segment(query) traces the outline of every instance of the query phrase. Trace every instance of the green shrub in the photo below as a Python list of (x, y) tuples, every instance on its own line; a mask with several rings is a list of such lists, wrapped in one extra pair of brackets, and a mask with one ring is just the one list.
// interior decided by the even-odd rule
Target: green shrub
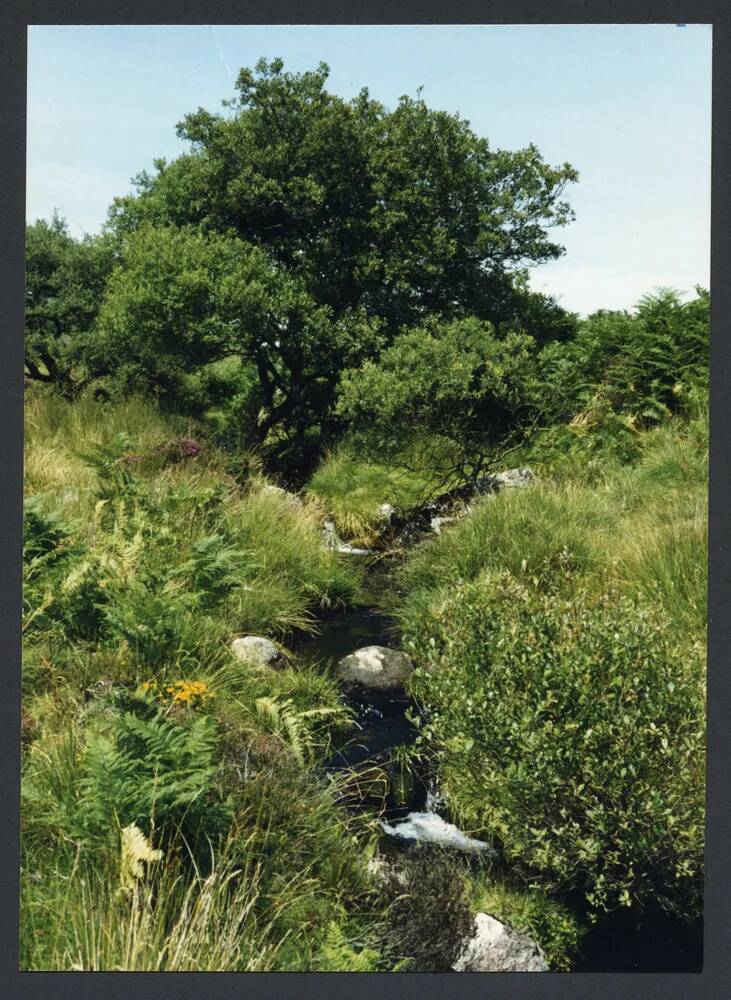
[(669, 908), (690, 916), (699, 909), (702, 886), (704, 786), (704, 708), (702, 646), (682, 651), (663, 621), (627, 598), (605, 597), (597, 602), (543, 595), (507, 574), (484, 574), (471, 583), (451, 586), (433, 594), (431, 606), (404, 616), (405, 645), (419, 662), (411, 687), (430, 715), (423, 736), (438, 752), (443, 787), (449, 806), (467, 827), (499, 842), (507, 860), (548, 887), (581, 889), (596, 912), (656, 898)]
[(590, 413), (597, 408), (631, 416), (639, 427), (648, 427), (664, 423), (672, 414), (692, 411), (693, 394), (708, 385), (708, 365), (710, 298), (707, 291), (697, 287), (695, 298), (683, 304), (674, 290), (662, 289), (641, 299), (633, 312), (600, 310), (579, 323), (575, 336), (565, 343), (549, 343), (541, 353), (541, 381), (544, 385), (547, 415), (556, 421), (570, 419), (579, 411)]

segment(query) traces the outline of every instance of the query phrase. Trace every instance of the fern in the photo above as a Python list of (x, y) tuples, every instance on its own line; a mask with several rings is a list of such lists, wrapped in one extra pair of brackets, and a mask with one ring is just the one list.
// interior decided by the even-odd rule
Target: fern
[(335, 920), (331, 920), (328, 925), (326, 936), (322, 946), (318, 967), (323, 971), (350, 972), (373, 972), (378, 970), (380, 958), (379, 952), (365, 946), (358, 952), (348, 940), (342, 928)]
[[(86, 840), (103, 839), (110, 829), (135, 823), (142, 829), (155, 828), (164, 839), (181, 834), (192, 848), (221, 835), (230, 821), (231, 808), (216, 789), (215, 732), (212, 720), (200, 716), (188, 726), (180, 725), (156, 711), (148, 717), (129, 710), (115, 716), (105, 731), (91, 735), (84, 759), (77, 815), (77, 834)], [(142, 701), (140, 712), (150, 712), (149, 706)]]
[[(227, 544), (225, 538), (219, 533), (199, 539), (193, 546), (191, 557), (171, 574), (171, 578), (187, 580), (196, 593), (201, 606), (208, 607), (218, 604), (241, 582), (241, 564), (248, 554)], [(250, 565), (246, 569), (255, 568)]]
[(281, 701), (269, 696), (256, 699), (256, 712), (259, 720), (265, 722), (271, 731), (286, 743), (299, 763), (304, 765), (313, 761), (319, 748), (325, 743), (321, 729), (317, 724), (320, 720), (327, 720), (331, 723), (344, 721), (347, 717), (347, 711), (340, 707), (321, 707), (305, 710), (297, 710), (289, 698)]

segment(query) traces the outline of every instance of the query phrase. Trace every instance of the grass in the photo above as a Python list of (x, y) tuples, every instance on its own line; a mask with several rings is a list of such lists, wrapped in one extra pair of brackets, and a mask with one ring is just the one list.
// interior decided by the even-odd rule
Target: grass
[[(320, 875), (311, 863), (274, 880), (260, 859), (266, 855), (267, 842), (257, 842), (256, 832), (227, 844), (204, 876), (176, 858), (152, 864), (131, 891), (121, 889), (117, 859), (92, 858), (80, 850), (68, 857), (66, 867), (47, 865), (24, 872), (21, 905), (23, 926), (21, 968), (54, 971), (281, 971), (306, 967), (319, 968), (327, 953), (327, 921), (343, 922), (344, 910), (334, 893), (326, 900)], [(309, 927), (303, 917), (319, 917), (325, 925)], [(25, 858), (36, 866), (37, 858)]]
[[(199, 425), (161, 413), (153, 403), (138, 399), (107, 405), (85, 398), (69, 403), (48, 392), (30, 395), (27, 406), (25, 485), (30, 499), (24, 608), (22, 967), (30, 969), (90, 969), (224, 971), (328, 969), (338, 955), (346, 966), (387, 968), (365, 862), (374, 833), (370, 823), (348, 817), (335, 803), (338, 791), (313, 776), (337, 731), (347, 720), (332, 677), (293, 658), (286, 668), (268, 672), (235, 660), (228, 649), (233, 636), (253, 631), (286, 644), (298, 630), (316, 630), (319, 611), (358, 598), (359, 571), (322, 545), (322, 505), (313, 497), (298, 503), (270, 489), (254, 463), (237, 463), (237, 477), (231, 474), (231, 458), (211, 445)], [(120, 890), (119, 830), (132, 818), (165, 854), (128, 894)], [(211, 802), (200, 814), (204, 841), (187, 844), (182, 830), (192, 820), (184, 799), (196, 780)], [(205, 732), (197, 779), (186, 763), (171, 764), (183, 740)], [(144, 781), (160, 767), (165, 796), (145, 806)], [(161, 809), (180, 789), (180, 827), (162, 825)], [(192, 438), (197, 446), (186, 458), (175, 442)], [(186, 701), (173, 701), (174, 691), (205, 692)], [(156, 685), (142, 697), (141, 684)]]
[(346, 442), (340, 445), (327, 456), (308, 483), (308, 492), (319, 500), (341, 536), (360, 546), (371, 546), (385, 523), (379, 511), (380, 505), (387, 504), (403, 509), (413, 507), (424, 501), (434, 487), (434, 481), (426, 471), (410, 471), (406, 469), (364, 460), (358, 456), (354, 448)]
[(601, 473), (586, 477), (581, 463), (554, 476), (535, 466), (540, 481), (531, 489), (507, 491), (482, 501), (473, 514), (440, 536), (418, 545), (406, 562), (399, 581), (405, 597), (404, 614), (428, 601), (435, 588), (473, 580), (486, 571), (507, 571), (524, 580), (565, 592), (600, 592), (610, 585), (630, 595), (642, 595), (670, 615), (680, 635), (701, 634), (705, 626), (706, 602), (707, 504), (707, 421), (703, 411), (693, 420), (645, 432), (640, 460), (630, 467), (608, 459)]

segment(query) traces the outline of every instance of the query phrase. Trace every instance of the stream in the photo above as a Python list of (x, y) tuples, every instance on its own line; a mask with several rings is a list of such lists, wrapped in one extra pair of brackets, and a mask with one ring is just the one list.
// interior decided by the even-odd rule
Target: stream
[[(409, 781), (394, 781), (393, 762), (400, 748), (408, 748), (416, 740), (417, 730), (405, 714), (417, 709), (407, 697), (397, 698), (371, 694), (363, 698), (343, 697), (355, 715), (355, 725), (338, 741), (325, 765), (331, 775), (372, 766), (390, 771), (392, 781), (387, 795), (370, 796), (360, 793), (344, 803), (350, 807), (377, 811), (384, 833), (382, 848), (386, 854), (406, 852), (422, 842), (486, 857), (493, 853), (489, 846), (466, 835), (442, 815), (433, 775), (426, 766)], [(690, 972), (702, 969), (703, 941), (702, 924), (692, 926), (659, 912), (646, 911), (639, 927), (634, 910), (616, 911), (587, 931), (575, 961), (574, 972)], [(342, 658), (364, 646), (376, 645), (399, 648), (398, 633), (394, 620), (376, 603), (389, 586), (389, 571), (382, 566), (367, 573), (372, 606), (347, 611), (322, 620), (319, 634), (301, 640), (295, 648), (298, 655), (333, 672)]]

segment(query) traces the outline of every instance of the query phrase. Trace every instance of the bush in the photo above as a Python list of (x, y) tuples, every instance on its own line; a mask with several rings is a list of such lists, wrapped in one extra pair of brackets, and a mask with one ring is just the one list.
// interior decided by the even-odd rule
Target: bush
[(447, 804), (467, 827), (499, 842), (507, 859), (546, 887), (580, 889), (595, 912), (657, 899), (668, 908), (690, 917), (699, 910), (702, 888), (704, 783), (704, 701), (700, 642), (689, 657), (680, 650), (664, 622), (629, 599), (605, 596), (596, 603), (541, 594), (506, 574), (483, 574), (472, 582), (434, 592), (430, 607), (404, 614), (405, 645), (420, 663), (411, 686), (430, 714), (423, 736), (437, 750)]
[[(455, 476), (461, 481), (478, 476), (489, 466), (492, 452), (523, 439), (537, 417), (536, 344), (527, 334), (511, 332), (499, 338), (491, 325), (470, 317), (447, 324), (431, 322), (421, 328), (402, 332), (375, 362), (368, 360), (358, 369), (347, 370), (340, 381), (338, 413), (350, 422), (355, 438), (366, 454), (377, 460), (387, 456), (395, 466), (404, 458), (405, 447), (426, 446), (433, 440), (437, 445), (436, 453), (426, 453), (422, 464), (445, 482)], [(452, 459), (440, 470), (446, 450)]]
[(633, 312), (600, 310), (581, 322), (574, 337), (565, 343), (549, 343), (541, 353), (541, 380), (544, 384), (547, 412), (557, 420), (569, 420), (579, 411), (591, 412), (608, 406), (617, 413), (631, 416), (638, 426), (647, 427), (663, 423), (674, 413), (687, 412), (697, 389), (708, 385), (710, 298), (707, 291), (697, 287), (695, 298), (682, 304), (676, 292), (664, 288), (642, 298)]

